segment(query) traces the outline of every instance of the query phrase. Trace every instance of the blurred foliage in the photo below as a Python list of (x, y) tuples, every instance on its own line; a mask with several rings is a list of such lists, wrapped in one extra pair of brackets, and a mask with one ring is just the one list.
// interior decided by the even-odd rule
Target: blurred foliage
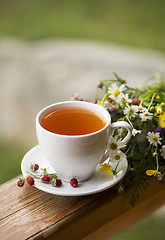
[(11, 36), (18, 37), (30, 40), (36, 40), (46, 38), (71, 38), (88, 39), (122, 44), (150, 48), (165, 51), (165, 33), (164, 28), (165, 16), (164, 12), (165, 6), (165, 1), (161, 0), (139, 0), (141, 1), (121, 0), (101, 0), (82, 0), (84, 1), (76, 0), (16, 0), (18, 1), (6, 0), (4, 1), (0, 0), (0, 37), (6, 37)]
[(165, 232), (164, 227), (164, 217), (160, 218), (154, 216), (156, 215), (152, 214), (144, 219), (138, 223), (134, 225), (125, 231), (110, 239), (113, 240), (150, 240), (155, 239), (160, 240), (164, 240), (164, 236)]
[(14, 177), (19, 176), (17, 175), (21, 174), (21, 167), (20, 167), (22, 159), (26, 151), (17, 144), (16, 144), (9, 142), (0, 142), (0, 166), (1, 164), (0, 171), (0, 184), (1, 184), (9, 180)]

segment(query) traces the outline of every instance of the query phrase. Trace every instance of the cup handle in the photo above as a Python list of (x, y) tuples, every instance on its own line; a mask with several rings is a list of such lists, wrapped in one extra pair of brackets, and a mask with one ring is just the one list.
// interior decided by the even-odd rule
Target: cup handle
[[(119, 121), (119, 122), (112, 123), (110, 127), (110, 135), (113, 135), (115, 129), (118, 128), (123, 127), (121, 128), (126, 128), (127, 130), (128, 131), (126, 136), (121, 142), (126, 145), (131, 138), (132, 136), (132, 129), (130, 125), (131, 124), (126, 123), (128, 122), (123, 121)], [(104, 162), (109, 156), (107, 151), (106, 151), (103, 156), (100, 162), (100, 164)]]

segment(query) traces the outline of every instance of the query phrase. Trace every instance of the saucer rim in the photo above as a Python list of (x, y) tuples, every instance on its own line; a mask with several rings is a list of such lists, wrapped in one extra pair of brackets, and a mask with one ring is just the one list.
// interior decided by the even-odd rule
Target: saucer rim
[[(37, 179), (36, 178), (35, 183), (33, 186), (38, 189), (47, 193), (62, 196), (83, 196), (95, 194), (101, 192), (110, 188), (117, 184), (125, 175), (127, 171), (128, 167), (128, 163), (127, 159), (123, 159), (124, 162), (125, 160), (124, 167), (119, 171), (120, 175), (116, 176), (118, 177), (113, 179), (109, 182), (109, 184), (104, 187), (98, 189), (96, 188), (92, 190), (82, 191), (81, 192), (81, 188), (78, 187), (76, 188), (71, 187), (71, 191), (68, 191), (68, 188), (63, 190), (64, 191), (59, 191), (64, 185), (65, 184), (70, 185), (70, 183), (65, 181), (63, 181), (63, 185), (62, 186), (58, 188), (52, 187), (52, 189), (48, 188), (47, 189), (45, 184), (45, 187), (42, 182), (41, 182)], [(28, 175), (27, 170), (28, 170), (25, 166), (27, 160), (34, 151), (38, 151), (42, 150), (40, 146), (39, 145), (35, 145), (37, 146), (32, 147), (24, 156), (21, 162), (21, 171), (24, 177), (26, 178)], [(79, 184), (85, 184), (85, 185), (94, 178), (94, 173), (90, 178), (85, 181), (84, 181)], [(98, 172), (98, 166), (95, 171), (96, 172)], [(50, 165), (46, 159), (45, 159), (49, 165), (50, 167)]]

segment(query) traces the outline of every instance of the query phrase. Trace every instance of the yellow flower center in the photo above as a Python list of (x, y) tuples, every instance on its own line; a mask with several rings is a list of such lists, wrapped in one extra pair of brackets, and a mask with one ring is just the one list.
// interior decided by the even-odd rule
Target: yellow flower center
[(120, 160), (120, 155), (116, 155), (114, 158), (116, 159), (114, 160)]
[(111, 107), (112, 107), (112, 104), (108, 103), (108, 106)]
[(141, 111), (143, 109), (140, 107), (138, 107), (138, 110)]
[(127, 111), (131, 114), (135, 113), (133, 112), (135, 111), (131, 108)]
[(124, 98), (122, 98), (122, 102), (125, 103), (127, 103), (127, 100)]
[(110, 146), (110, 147), (113, 151), (117, 150), (118, 146), (116, 143), (112, 143)]
[(156, 136), (152, 136), (152, 140), (156, 142), (157, 142), (158, 138)]
[(148, 113), (144, 113), (144, 116), (150, 116), (150, 114)]
[(116, 98), (120, 93), (120, 91), (118, 89), (114, 91), (113, 94)]

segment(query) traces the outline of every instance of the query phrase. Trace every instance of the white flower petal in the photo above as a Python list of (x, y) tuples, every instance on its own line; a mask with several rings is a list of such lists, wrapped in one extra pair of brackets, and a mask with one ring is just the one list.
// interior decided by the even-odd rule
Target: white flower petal
[(165, 145), (163, 145), (161, 151), (160, 149), (161, 155), (165, 160)]

